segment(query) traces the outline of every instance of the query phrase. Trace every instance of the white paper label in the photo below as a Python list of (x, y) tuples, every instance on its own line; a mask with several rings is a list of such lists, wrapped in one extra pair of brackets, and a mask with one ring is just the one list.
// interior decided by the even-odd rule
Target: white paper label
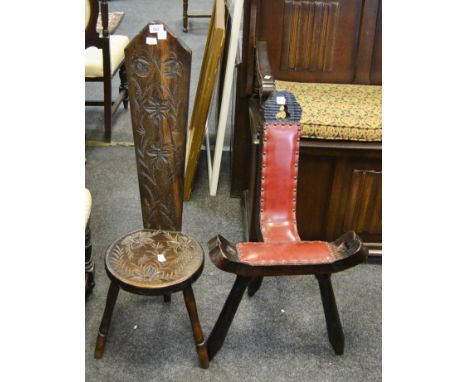
[(157, 38), (160, 40), (166, 40), (167, 38), (167, 31), (163, 30), (161, 30), (157, 32)]
[(164, 31), (164, 27), (163, 24), (150, 24), (149, 27), (149, 32), (152, 33), (158, 33), (160, 31)]
[(279, 105), (284, 105), (286, 104), (286, 100), (284, 96), (277, 96), (276, 99), (276, 103)]
[(166, 260), (165, 256), (162, 254), (158, 254), (157, 257), (158, 261), (161, 262), (165, 262)]
[(148, 36), (146, 38), (146, 44), (149, 45), (157, 45), (157, 39), (156, 37)]

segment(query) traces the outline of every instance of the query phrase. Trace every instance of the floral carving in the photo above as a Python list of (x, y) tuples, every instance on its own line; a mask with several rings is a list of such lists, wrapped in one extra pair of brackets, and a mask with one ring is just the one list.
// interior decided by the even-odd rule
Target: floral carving
[(110, 271), (120, 279), (150, 283), (164, 283), (179, 280), (187, 274), (193, 273), (201, 265), (203, 257), (202, 249), (194, 239), (177, 232), (142, 230), (127, 235), (111, 247), (107, 259)]
[[(130, 43), (126, 50), (126, 55), (130, 57), (129, 73), (130, 95), (132, 118), (143, 221), (144, 227), (148, 229), (157, 229), (180, 230), (181, 226), (184, 163), (186, 134), (186, 121), (188, 102), (188, 95), (184, 88), (188, 83), (189, 76), (190, 54), (170, 37), (168, 43), (149, 46), (145, 43), (146, 30)], [(156, 263), (139, 270), (141, 277), (154, 278), (159, 269)], [(142, 257), (143, 263), (147, 263), (146, 258)]]
[(164, 166), (169, 164), (169, 160), (172, 153), (174, 149), (172, 144), (162, 144), (161, 142), (157, 142), (149, 145), (149, 147), (147, 151), (147, 155), (155, 168), (159, 170)]
[(160, 123), (161, 119), (166, 118), (166, 117), (170, 110), (170, 107), (168, 101), (160, 99), (155, 97), (149, 99), (144, 103), (143, 107), (150, 116), (154, 121)]

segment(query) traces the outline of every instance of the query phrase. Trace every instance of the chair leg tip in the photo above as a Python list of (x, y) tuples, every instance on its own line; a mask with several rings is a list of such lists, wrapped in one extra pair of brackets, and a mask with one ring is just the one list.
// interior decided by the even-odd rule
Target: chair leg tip
[(106, 339), (107, 338), (100, 334), (99, 333), (96, 342), (95, 351), (94, 355), (95, 359), (101, 359), (103, 355), (105, 349)]

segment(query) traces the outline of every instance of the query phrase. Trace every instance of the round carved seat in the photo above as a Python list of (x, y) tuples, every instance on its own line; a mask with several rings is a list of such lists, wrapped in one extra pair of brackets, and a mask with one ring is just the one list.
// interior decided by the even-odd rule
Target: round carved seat
[(169, 292), (175, 292), (183, 289), (197, 279), (202, 271), (204, 263), (204, 252), (199, 243), (191, 237), (179, 232), (144, 229), (129, 233), (120, 238), (110, 245), (105, 257), (105, 266), (109, 277), (124, 289), (135, 293), (149, 295), (159, 295)]
[(198, 357), (202, 368), (208, 368), (209, 362), (203, 334), (198, 316), (195, 299), (191, 285), (195, 282), (202, 273), (204, 262), (204, 251), (198, 242), (189, 236), (180, 232), (146, 229), (142, 229), (123, 236), (110, 245), (105, 256), (105, 266), (107, 273), (111, 280), (105, 309), (96, 343), (95, 358), (102, 358), (110, 325), (112, 314), (120, 288), (132, 293), (151, 296), (164, 295), (164, 301), (169, 302), (172, 293), (182, 291), (191, 322)]

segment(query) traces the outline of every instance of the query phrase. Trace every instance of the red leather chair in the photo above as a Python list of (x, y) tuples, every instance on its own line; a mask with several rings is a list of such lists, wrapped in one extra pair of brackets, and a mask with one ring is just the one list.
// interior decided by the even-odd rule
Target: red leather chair
[[(259, 229), (264, 242), (252, 242), (240, 243), (235, 246), (219, 235), (209, 241), (210, 258), (217, 267), (224, 271), (236, 274), (237, 278), (218, 319), (207, 341), (209, 360), (214, 357), (222, 345), (246, 288), (249, 287), (249, 295), (253, 296), (260, 286), (263, 276), (304, 275), (313, 274), (318, 279), (327, 326), (329, 340), (336, 354), (344, 354), (344, 337), (331, 283), (331, 274), (349, 268), (365, 261), (369, 253), (358, 236), (351, 231), (343, 235), (334, 242), (314, 241), (303, 241), (299, 238), (296, 222), (296, 193), (298, 169), (301, 109), (292, 94), (285, 91), (276, 93), (265, 104), (265, 121), (262, 142), (262, 158), (260, 200), (260, 206), (257, 206), (260, 224)], [(286, 104), (281, 112), (277, 97), (284, 97)], [(282, 113), (284, 118), (278, 119)]]

